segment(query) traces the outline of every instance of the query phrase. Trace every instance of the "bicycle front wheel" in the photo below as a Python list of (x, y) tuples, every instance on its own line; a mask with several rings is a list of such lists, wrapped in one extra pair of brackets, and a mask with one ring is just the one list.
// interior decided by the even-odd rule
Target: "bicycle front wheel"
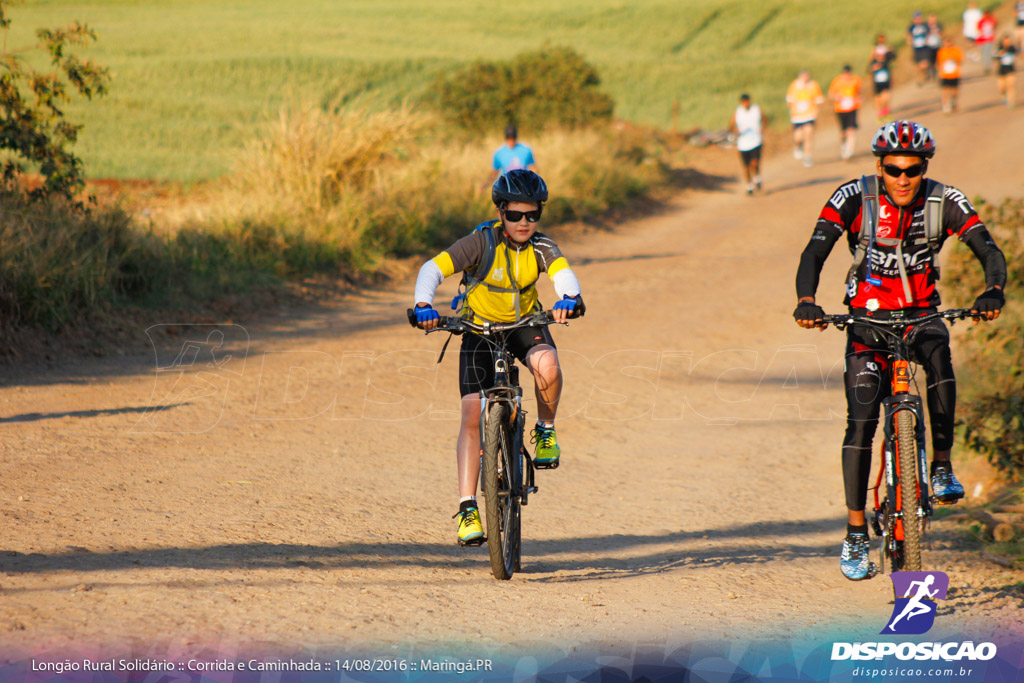
[(899, 569), (907, 571), (921, 571), (921, 519), (918, 515), (919, 480), (917, 451), (918, 447), (915, 431), (914, 418), (909, 410), (900, 410), (896, 415), (896, 436), (899, 468), (900, 508), (902, 512), (903, 541), (903, 564)]
[(502, 403), (494, 403), (489, 408), (484, 441), (484, 488), (487, 536), (492, 573), (498, 580), (508, 580), (518, 567), (520, 514), (518, 498), (514, 489), (514, 457), (509, 420), (508, 407)]

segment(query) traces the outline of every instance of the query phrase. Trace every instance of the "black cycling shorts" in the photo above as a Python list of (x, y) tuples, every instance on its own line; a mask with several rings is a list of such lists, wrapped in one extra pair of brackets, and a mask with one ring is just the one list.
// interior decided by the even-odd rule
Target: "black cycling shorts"
[(958, 78), (940, 78), (939, 81), (940, 87), (947, 88), (958, 88), (960, 79)]
[(891, 81), (886, 81), (882, 82), (873, 82), (874, 91), (875, 95), (891, 90)]
[[(460, 353), (459, 372), (460, 396), (477, 395), (480, 391), (494, 386), (494, 374), (495, 357), (491, 346), (485, 338), (478, 334), (466, 333), (463, 337)], [(525, 365), (525, 357), (532, 347), (546, 344), (554, 348), (555, 344), (547, 327), (525, 327), (503, 333), (508, 341), (508, 348), (519, 361)]]

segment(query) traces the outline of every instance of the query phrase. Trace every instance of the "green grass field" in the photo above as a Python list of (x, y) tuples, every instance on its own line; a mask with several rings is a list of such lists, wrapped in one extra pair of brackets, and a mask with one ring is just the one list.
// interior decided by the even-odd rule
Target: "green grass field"
[(876, 32), (883, 31), (900, 44), (912, 10), (934, 11), (958, 34), (962, 0), (924, 0), (911, 4), (874, 0), (840, 4), (807, 0), (752, 2), (721, 0), (522, 0), (512, 4), (477, 0), (298, 0), (292, 4), (273, 0), (121, 0), (31, 1), (10, 8), (14, 25), (7, 39), (8, 50), (29, 44), (35, 28), (84, 21), (99, 33), (99, 42), (83, 54), (109, 67), (114, 77), (107, 98), (68, 108), (73, 118), (87, 125), (78, 147), (89, 176), (196, 181), (228, 173), (239, 150), (258, 126), (287, 101), (357, 103), (374, 108), (423, 97), (439, 71), (479, 58), (503, 58), (548, 45), (571, 46), (597, 66), (622, 118), (668, 127), (674, 100), (680, 103), (680, 127), (724, 127), (740, 91), (749, 91), (779, 124), (785, 120), (783, 98), (785, 87), (800, 68), (810, 68), (824, 87), (846, 61), (863, 71)]

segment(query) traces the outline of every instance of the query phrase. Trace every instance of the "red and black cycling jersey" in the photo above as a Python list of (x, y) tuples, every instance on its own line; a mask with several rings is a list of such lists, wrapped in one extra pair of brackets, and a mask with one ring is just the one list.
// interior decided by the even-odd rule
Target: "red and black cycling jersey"
[[(937, 274), (933, 261), (947, 238), (954, 235), (970, 247), (984, 267), (988, 287), (1005, 285), (1006, 275), (1005, 259), (966, 196), (955, 187), (945, 186), (939, 246), (934, 254), (926, 239), (924, 216), (927, 182), (922, 182), (918, 196), (906, 207), (897, 207), (885, 193), (883, 181), (879, 179), (879, 202), (877, 238), (902, 239), (901, 248), (912, 298), (907, 302), (898, 264), (897, 247), (875, 243), (847, 285), (845, 303), (852, 308), (869, 308), (868, 302), (874, 300), (870, 309), (891, 310), (939, 306), (940, 298), (936, 288)], [(811, 239), (802, 255), (796, 283), (798, 297), (815, 297), (822, 266), (839, 237), (845, 232), (852, 256), (860, 239), (863, 200), (859, 180), (852, 180), (840, 186), (826, 203), (819, 216)], [(868, 283), (869, 259), (871, 275), (881, 280), (880, 284)]]

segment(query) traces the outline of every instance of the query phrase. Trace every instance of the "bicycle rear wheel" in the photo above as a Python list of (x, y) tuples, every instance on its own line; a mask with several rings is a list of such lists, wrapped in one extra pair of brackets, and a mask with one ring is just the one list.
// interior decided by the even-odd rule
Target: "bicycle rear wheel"
[(518, 498), (514, 493), (515, 481), (515, 467), (507, 406), (502, 403), (494, 403), (489, 407), (484, 443), (484, 488), (487, 535), (492, 574), (499, 580), (508, 580), (519, 566), (520, 513)]
[(910, 410), (900, 410), (896, 415), (896, 434), (899, 468), (900, 508), (902, 512), (903, 542), (902, 565), (898, 569), (908, 571), (919, 571), (921, 567), (921, 519), (918, 515), (919, 477), (917, 470), (917, 452), (918, 446), (915, 433), (914, 419)]

